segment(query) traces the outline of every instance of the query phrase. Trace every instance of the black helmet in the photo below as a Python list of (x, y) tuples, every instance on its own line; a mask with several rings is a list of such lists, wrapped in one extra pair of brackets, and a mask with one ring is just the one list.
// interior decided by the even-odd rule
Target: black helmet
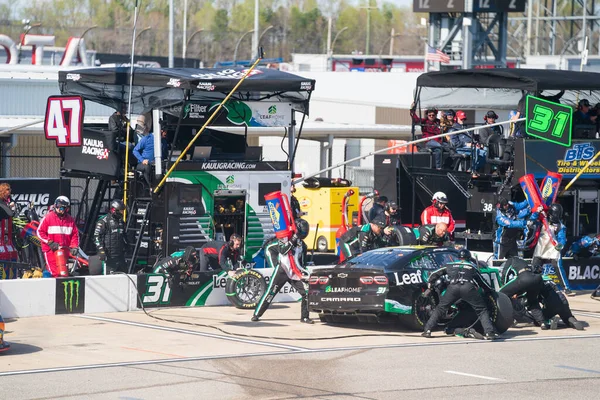
[(384, 228), (387, 226), (386, 219), (382, 214), (378, 214), (372, 221), (370, 221), (371, 223), (376, 225), (380, 227), (380, 228)]
[(188, 267), (191, 266), (195, 265), (198, 261), (198, 253), (196, 249), (192, 246), (189, 246), (185, 248), (183, 256), (182, 261), (187, 264)]
[(120, 200), (116, 199), (110, 202), (110, 213), (113, 215), (121, 217), (125, 208), (125, 204)]
[(386, 205), (385, 209), (388, 213), (393, 214), (394, 214), (400, 209), (397, 204), (397, 203), (393, 201), (389, 201)]
[(510, 203), (508, 199), (504, 197), (500, 197), (498, 200), (498, 206), (503, 210), (505, 210), (509, 205), (510, 207)]
[(458, 253), (458, 255), (459, 259), (464, 260), (471, 260), (472, 258), (470, 251), (466, 249), (461, 249)]
[(498, 119), (498, 115), (492, 110), (491, 110), (487, 112), (485, 117), (488, 118), (494, 119)]
[(559, 223), (562, 218), (563, 212), (563, 208), (560, 204), (556, 203), (554, 203), (549, 207), (548, 214), (550, 222), (555, 223)]
[(582, 106), (590, 107), (590, 104), (588, 100), (586, 99), (581, 99), (578, 104), (579, 108), (584, 107)]
[(297, 235), (299, 239), (305, 239), (308, 235), (310, 228), (309, 223), (305, 220), (301, 218), (299, 218), (295, 220), (296, 230), (296, 235)]

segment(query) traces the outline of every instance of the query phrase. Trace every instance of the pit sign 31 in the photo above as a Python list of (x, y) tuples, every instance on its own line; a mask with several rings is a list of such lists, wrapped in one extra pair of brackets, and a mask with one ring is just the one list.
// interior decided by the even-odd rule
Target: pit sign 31
[(44, 131), (47, 140), (55, 140), (57, 147), (81, 146), (82, 142), (82, 137), (84, 114), (84, 102), (82, 96), (50, 96), (47, 101), (47, 105), (44, 124)]

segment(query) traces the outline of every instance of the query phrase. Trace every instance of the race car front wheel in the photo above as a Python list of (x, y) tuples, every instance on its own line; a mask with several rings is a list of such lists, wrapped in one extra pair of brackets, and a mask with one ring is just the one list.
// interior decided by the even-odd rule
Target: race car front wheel
[(231, 304), (240, 309), (255, 309), (258, 303), (266, 290), (266, 282), (264, 277), (259, 272), (249, 269), (243, 269), (236, 271), (235, 275), (227, 279), (226, 288), (226, 295)]

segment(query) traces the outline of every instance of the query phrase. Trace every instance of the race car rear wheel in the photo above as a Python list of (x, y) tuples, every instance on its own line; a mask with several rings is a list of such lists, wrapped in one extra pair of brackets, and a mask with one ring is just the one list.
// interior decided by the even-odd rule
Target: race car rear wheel
[(433, 294), (426, 297), (421, 295), (420, 293), (416, 293), (413, 298), (411, 314), (403, 314), (399, 315), (399, 320), (401, 324), (412, 330), (418, 331), (422, 331), (425, 324), (431, 315), (437, 304)]
[(236, 272), (234, 276), (227, 279), (226, 286), (226, 295), (231, 304), (240, 309), (255, 309), (258, 303), (265, 292), (267, 287), (265, 279), (259, 272), (252, 270), (245, 270), (243, 269)]

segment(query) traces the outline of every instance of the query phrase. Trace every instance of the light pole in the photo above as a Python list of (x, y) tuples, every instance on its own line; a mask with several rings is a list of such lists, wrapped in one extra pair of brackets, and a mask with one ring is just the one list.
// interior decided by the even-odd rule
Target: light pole
[(17, 61), (18, 64), (20, 64), (21, 58), (22, 45), (26, 35), (28, 34), (30, 30), (36, 27), (38, 27), (42, 25), (41, 23), (37, 23), (31, 24), (29, 19), (23, 19), (22, 22), (24, 25), (24, 29), (23, 38), (19, 43)]
[(254, 15), (254, 29), (250, 32), (254, 33), (252, 40), (252, 47), (251, 58), (258, 58), (259, 52), (258, 54), (258, 49), (260, 40), (259, 33), (259, 11), (260, 9), (259, 4), (259, 0), (255, 0)]
[[(387, 43), (391, 41), (393, 38), (403, 36), (400, 34), (393, 34), (389, 36), (381, 47), (381, 48), (378, 54), (380, 59), (382, 56), (382, 54)], [(390, 56), (392, 55), (393, 49), (391, 45), (390, 48)]]
[(135, 38), (135, 42), (137, 42), (139, 37), (146, 31), (150, 30), (152, 28), (149, 26), (143, 29), (137, 34)]
[[(256, 32), (253, 30), (249, 30), (243, 34), (237, 42), (235, 47), (234, 54), (234, 68), (237, 64), (237, 54), (239, 46), (246, 35)], [(254, 55), (254, 52), (253, 53)]]
[(360, 7), (362, 9), (366, 9), (367, 11), (367, 16), (366, 37), (366, 44), (365, 55), (369, 55), (370, 49), (370, 28), (371, 22), (370, 24), (371, 18), (371, 10), (374, 9), (378, 9), (378, 7), (368, 5), (370, 6)]
[(270, 30), (274, 28), (274, 27), (272, 24), (265, 29), (264, 30), (260, 35), (257, 46), (260, 47), (260, 43), (265, 34)]
[(204, 29), (199, 29), (194, 32), (193, 33), (186, 42), (184, 47), (183, 58), (184, 62), (184, 66), (185, 68), (185, 63), (187, 51), (187, 48), (192, 39), (198, 34), (204, 31), (202, 30)]
[(344, 27), (339, 31), (337, 32), (333, 40), (329, 50), (328, 59), (328, 64), (329, 64), (328, 68), (331, 72), (332, 68), (332, 57), (334, 49), (335, 44), (338, 38), (341, 33), (348, 29), (348, 27)]

